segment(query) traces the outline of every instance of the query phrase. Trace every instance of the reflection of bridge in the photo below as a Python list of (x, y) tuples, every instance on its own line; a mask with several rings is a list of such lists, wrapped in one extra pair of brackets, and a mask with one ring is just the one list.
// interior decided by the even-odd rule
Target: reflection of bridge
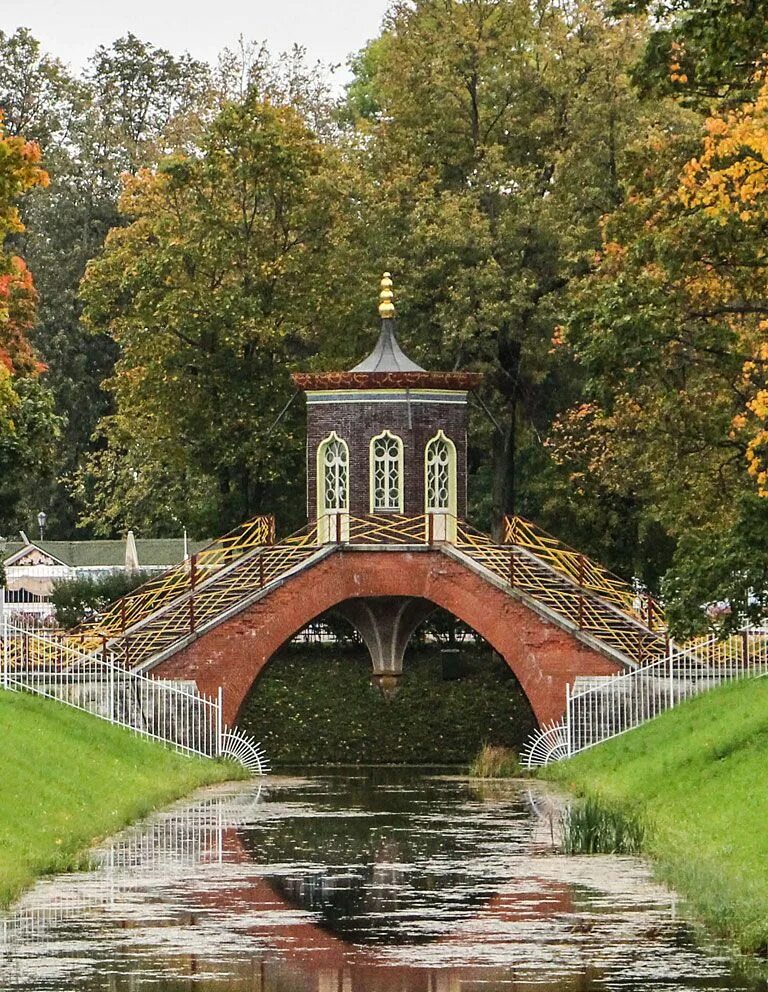
[[(444, 830), (431, 822), (407, 831), (389, 820), (382, 831), (377, 813), (401, 809), (384, 790), (373, 797), (357, 821), (359, 830), (347, 847), (350, 823), (359, 804), (350, 790), (329, 833), (319, 831), (334, 807), (306, 805), (306, 795), (290, 791), (271, 810), (250, 793), (218, 797), (173, 810), (123, 834), (97, 854), (97, 871), (41, 882), (0, 925), (0, 986), (28, 987), (27, 962), (36, 970), (60, 963), (70, 980), (95, 970), (120, 976), (114, 988), (132, 988), (139, 968), (144, 981), (169, 984), (225, 975), (233, 987), (260, 988), (263, 992), (349, 990), (458, 989), (461, 982), (519, 979), (561, 963), (559, 974), (578, 976), (593, 950), (606, 943), (606, 913), (591, 903), (613, 889), (617, 905), (629, 906), (627, 878), (635, 870), (626, 863), (620, 873), (599, 860), (540, 857), (536, 823), (502, 795), (503, 810), (494, 810), (493, 798), (473, 818), (466, 816), (477, 800), (455, 808)], [(378, 936), (366, 942), (339, 910), (352, 873), (359, 870), (371, 880), (368, 899), (352, 907), (351, 916), (369, 923)], [(659, 922), (669, 918), (664, 892), (637, 891), (644, 910), (625, 921), (634, 941), (651, 899)], [(594, 941), (574, 928), (584, 919), (603, 931)], [(402, 815), (412, 814), (424, 801), (422, 789), (415, 809), (411, 800)], [(305, 847), (293, 843), (303, 823)], [(378, 835), (384, 842), (372, 848), (369, 841)]]

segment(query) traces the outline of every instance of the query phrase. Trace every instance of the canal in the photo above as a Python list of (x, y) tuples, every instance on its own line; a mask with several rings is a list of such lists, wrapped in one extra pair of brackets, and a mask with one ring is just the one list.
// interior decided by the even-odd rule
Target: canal
[(553, 808), (545, 793), (524, 783), (480, 786), (437, 773), (400, 769), (359, 770), (274, 778), (265, 785), (232, 786), (176, 806), (127, 831), (95, 851), (92, 870), (41, 881), (0, 923), (0, 989), (184, 992), (455, 992), (568, 992), (748, 989), (721, 954), (699, 948), (671, 893), (653, 883), (646, 865), (632, 858), (562, 857), (552, 850)]

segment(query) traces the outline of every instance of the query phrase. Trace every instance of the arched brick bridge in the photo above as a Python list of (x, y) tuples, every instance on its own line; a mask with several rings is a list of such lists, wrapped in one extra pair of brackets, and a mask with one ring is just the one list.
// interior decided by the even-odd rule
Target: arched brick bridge
[(568, 688), (580, 677), (609, 675), (647, 661), (665, 651), (664, 621), (657, 605), (593, 562), (518, 517), (506, 521), (504, 539), (497, 543), (459, 520), (439, 530), (443, 540), (437, 540), (434, 518), (423, 517), (347, 518), (339, 525), (320, 528), (312, 523), (296, 536), (275, 543), (272, 518), (255, 518), (178, 567), (149, 582), (111, 607), (80, 635), (91, 648), (108, 650), (127, 666), (158, 678), (195, 680), (199, 691), (212, 695), (223, 685), (226, 721), (233, 723), (255, 679), (280, 647), (313, 620), (332, 608), (347, 618), (360, 632), (371, 656), (374, 679), (386, 693), (397, 685), (408, 639), (434, 607), (442, 607), (475, 630), (503, 657), (520, 683), (540, 726), (562, 717)]
[[(379, 613), (376, 633), (384, 642), (380, 657), (374, 656), (374, 673), (385, 677), (401, 658), (392, 657), (434, 605), (443, 608), (473, 628), (502, 656), (518, 679), (540, 724), (561, 717), (567, 685), (579, 675), (608, 675), (621, 669), (619, 664), (527, 606), (456, 559), (429, 548), (400, 551), (354, 550), (341, 548), (294, 575), (269, 594), (231, 618), (215, 626), (153, 669), (153, 676), (196, 680), (201, 691), (214, 693), (218, 685), (225, 685), (225, 719), (233, 723), (256, 677), (279, 648), (319, 615), (334, 607), (367, 607)], [(394, 621), (392, 653), (388, 652), (388, 614)], [(370, 631), (360, 630), (368, 642)]]

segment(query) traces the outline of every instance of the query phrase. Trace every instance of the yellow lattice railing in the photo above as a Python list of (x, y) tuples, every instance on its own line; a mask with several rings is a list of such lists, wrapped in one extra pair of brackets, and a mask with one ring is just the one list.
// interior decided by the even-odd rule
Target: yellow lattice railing
[(349, 531), (348, 544), (428, 544), (428, 534), (429, 520), (426, 514), (412, 517), (396, 514), (389, 515), (372, 515), (349, 518)]
[(561, 542), (533, 523), (519, 516), (504, 518), (504, 543), (529, 550), (539, 558), (570, 578), (581, 588), (593, 592), (639, 619), (652, 630), (661, 630), (665, 628), (664, 608), (651, 597), (634, 589), (626, 582), (586, 556)]
[(500, 545), (466, 525), (459, 524), (457, 548), (499, 578), (511, 588), (524, 593), (542, 605), (571, 621), (579, 630), (596, 638), (637, 663), (663, 654), (666, 646), (665, 638), (648, 627), (641, 616), (627, 610), (624, 601), (617, 603), (593, 589), (579, 585), (565, 569), (557, 569), (548, 559), (533, 552), (529, 554), (518, 550), (519, 545), (511, 544)]
[(306, 530), (299, 535), (287, 539), (283, 546), (274, 545), (274, 517), (259, 516), (219, 539), (187, 560), (145, 583), (131, 593), (114, 603), (102, 614), (68, 637), (68, 641), (82, 650), (95, 650), (102, 644), (137, 628), (156, 618), (157, 622), (148, 625), (156, 629), (163, 626), (169, 606), (182, 600), (193, 601), (189, 607), (189, 617), (194, 626), (196, 614), (194, 600), (219, 600), (223, 605), (222, 589), (232, 584), (217, 582), (234, 570), (243, 575), (249, 561), (256, 568), (259, 576), (267, 582), (282, 559), (295, 555), (296, 549), (309, 546), (314, 548), (314, 535)]
[(275, 530), (274, 518), (270, 516), (257, 516), (186, 560), (145, 583), (110, 606), (93, 625), (86, 624), (83, 633), (93, 632), (101, 636), (111, 636), (132, 626), (155, 612), (168, 602), (187, 592), (197, 584), (211, 577), (249, 551), (273, 543)]
[(281, 543), (258, 548), (253, 554), (244, 555), (231, 565), (206, 580), (201, 580), (152, 616), (125, 629), (109, 635), (111, 648), (120, 651), (123, 663), (135, 667), (169, 650), (180, 642), (237, 609), (251, 596), (258, 593), (271, 583), (282, 577), (317, 553), (316, 531), (312, 528)]
[[(126, 665), (137, 666), (169, 652), (178, 644), (242, 606), (247, 599), (317, 554), (323, 541), (359, 546), (377, 545), (400, 546), (434, 544), (434, 517), (430, 513), (412, 517), (397, 514), (358, 516), (340, 515), (319, 532), (315, 524), (275, 544), (273, 518), (258, 516), (183, 563), (148, 582), (116, 603), (77, 633), (66, 636), (62, 642), (87, 651), (110, 649)], [(505, 520), (505, 544), (499, 544), (459, 521), (451, 521), (457, 549), (511, 586), (572, 621), (578, 629), (601, 639), (630, 658), (641, 661), (663, 649), (664, 640), (657, 632), (664, 617), (652, 601), (638, 608), (636, 595), (627, 583), (519, 517)]]

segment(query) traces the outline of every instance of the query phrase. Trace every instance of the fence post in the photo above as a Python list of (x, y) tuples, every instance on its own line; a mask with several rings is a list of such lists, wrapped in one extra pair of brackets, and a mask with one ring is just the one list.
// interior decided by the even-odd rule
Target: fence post
[(668, 667), (669, 689), (669, 709), (674, 708), (675, 704), (674, 685), (673, 662), (674, 642), (668, 638)]
[(217, 693), (216, 718), (216, 757), (220, 756), (222, 751), (223, 725), (223, 689), (219, 685)]
[(742, 665), (745, 675), (749, 667), (749, 648), (748, 631), (746, 630), (742, 630)]
[(572, 699), (570, 683), (566, 683), (566, 702), (565, 725), (567, 748), (567, 754), (569, 758), (573, 753), (572, 737), (571, 730), (572, 725), (571, 714)]
[(2, 653), (0, 657), (0, 684), (4, 688), (8, 688), (9, 684), (8, 659), (8, 627), (5, 594), (5, 589), (0, 586), (0, 635), (2, 638)]
[(195, 633), (195, 620), (194, 593), (196, 582), (196, 573), (197, 555), (193, 554), (190, 559), (190, 589), (189, 612), (189, 616), (190, 632)]
[(434, 517), (433, 513), (429, 512), (427, 514), (427, 543), (430, 547), (434, 542)]

